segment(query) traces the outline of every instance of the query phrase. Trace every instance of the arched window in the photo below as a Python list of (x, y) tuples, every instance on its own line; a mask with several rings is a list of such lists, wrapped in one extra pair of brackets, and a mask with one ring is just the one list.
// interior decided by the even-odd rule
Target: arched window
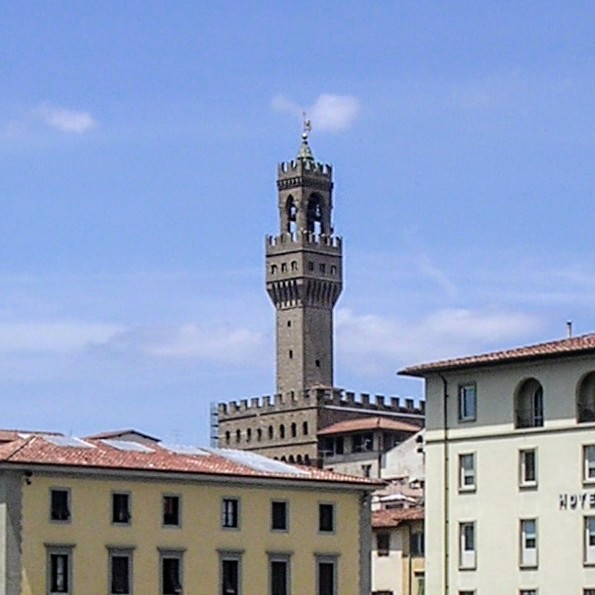
[(516, 392), (515, 401), (515, 427), (519, 428), (536, 427), (540, 427), (544, 424), (543, 401), (543, 388), (539, 382), (533, 377), (522, 382)]
[(272, 425), (271, 424), (268, 428), (268, 437), (269, 439), (273, 439), (274, 435), (274, 430)]
[(293, 455), (289, 455), (288, 460), (289, 463), (295, 463), (295, 459)]
[(262, 430), (261, 428), (257, 428), (256, 435), (258, 443), (259, 442), (262, 440)]
[(302, 456), (303, 455), (298, 454), (296, 459), (298, 464), (302, 464), (303, 461)]
[(310, 465), (311, 461), (310, 462), (310, 458), (308, 454), (307, 453), (304, 457), (304, 462), (306, 465)]
[(225, 434), (225, 443), (228, 444), (230, 443), (231, 437), (230, 431), (226, 431)]
[(281, 460), (282, 462), (286, 462), (287, 460), (285, 455), (283, 455), (282, 457), (281, 455)]
[(281, 439), (284, 439), (285, 437), (285, 427), (282, 423), (279, 428), (279, 435)]
[(321, 197), (316, 194), (312, 194), (308, 200), (307, 213), (307, 231), (318, 234), (324, 232), (322, 228), (322, 223), (323, 215), (322, 217)]
[(297, 261), (291, 261), (291, 271), (297, 271), (298, 269), (298, 265)]
[(293, 197), (290, 195), (287, 200), (285, 208), (286, 210), (286, 222), (287, 220), (286, 229), (287, 232), (294, 233), (297, 229), (297, 206)]
[(239, 443), (241, 439), (241, 431), (242, 430), (238, 429), (236, 431), (236, 442)]
[(584, 376), (580, 382), (577, 393), (577, 420), (579, 423), (595, 421), (595, 372), (590, 372)]
[(246, 442), (250, 442), (252, 438), (252, 431), (249, 427), (246, 431)]
[(276, 264), (272, 264), (271, 267), (271, 274), (273, 274), (273, 275), (277, 273), (278, 268)]
[(307, 435), (308, 433), (308, 422), (306, 421), (304, 421), (302, 425), (302, 431), (303, 435)]
[(290, 429), (291, 437), (294, 438), (297, 436), (297, 427), (296, 423), (292, 423), (290, 427)]

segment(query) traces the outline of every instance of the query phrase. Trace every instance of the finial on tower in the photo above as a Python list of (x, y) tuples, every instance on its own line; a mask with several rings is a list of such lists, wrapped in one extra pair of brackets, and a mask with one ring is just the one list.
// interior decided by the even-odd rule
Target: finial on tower
[(298, 154), (297, 159), (303, 160), (314, 161), (313, 155), (308, 143), (308, 137), (309, 133), (312, 129), (311, 120), (307, 119), (306, 112), (303, 112), (303, 123), (302, 142)]

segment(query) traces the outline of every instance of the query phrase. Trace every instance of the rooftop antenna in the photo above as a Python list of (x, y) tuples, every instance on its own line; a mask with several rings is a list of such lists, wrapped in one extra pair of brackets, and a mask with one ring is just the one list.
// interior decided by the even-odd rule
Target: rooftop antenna
[(568, 320), (566, 323), (567, 331), (567, 336), (568, 338), (572, 338), (573, 336), (573, 322), (572, 320)]

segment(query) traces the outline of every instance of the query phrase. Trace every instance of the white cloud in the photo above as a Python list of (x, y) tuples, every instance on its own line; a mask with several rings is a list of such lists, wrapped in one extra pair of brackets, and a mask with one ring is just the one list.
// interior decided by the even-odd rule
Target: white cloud
[(359, 100), (353, 96), (329, 94), (321, 94), (310, 107), (301, 106), (294, 101), (282, 95), (273, 96), (271, 105), (274, 110), (283, 113), (287, 113), (302, 118), (304, 112), (312, 123), (313, 129), (334, 132), (338, 132), (350, 128), (359, 114), (360, 106)]
[(516, 311), (500, 310), (478, 310), (449, 308), (436, 311), (419, 320), (407, 321), (373, 315), (357, 315), (348, 309), (339, 309), (336, 318), (339, 350), (349, 364), (363, 373), (376, 373), (388, 364), (395, 370), (399, 367), (450, 357), (472, 354), (497, 349), (502, 345), (523, 339), (541, 329), (541, 321), (535, 316)]
[(56, 106), (47, 103), (43, 103), (36, 108), (33, 113), (38, 118), (46, 125), (66, 133), (83, 134), (96, 127), (98, 122), (87, 112), (71, 110)]
[(79, 351), (92, 344), (106, 342), (123, 328), (113, 324), (77, 322), (52, 322), (48, 323), (26, 322), (15, 322), (13, 323), (0, 323), (0, 353), (33, 352), (39, 353), (43, 352), (64, 353)]
[(191, 358), (209, 361), (233, 362), (243, 362), (256, 360), (264, 345), (264, 336), (258, 333), (244, 328), (202, 327), (192, 322), (181, 326), (161, 327), (141, 327), (122, 331), (116, 334), (104, 345), (97, 345), (101, 349), (122, 353), (133, 353), (165, 359), (184, 359)]

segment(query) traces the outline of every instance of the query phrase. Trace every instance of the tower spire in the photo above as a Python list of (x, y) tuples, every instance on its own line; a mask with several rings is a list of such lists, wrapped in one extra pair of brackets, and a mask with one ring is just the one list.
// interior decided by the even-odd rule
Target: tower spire
[(304, 160), (314, 162), (314, 157), (308, 142), (309, 133), (312, 129), (311, 120), (307, 119), (306, 112), (303, 112), (303, 123), (302, 140), (299, 151), (297, 157), (298, 160)]

